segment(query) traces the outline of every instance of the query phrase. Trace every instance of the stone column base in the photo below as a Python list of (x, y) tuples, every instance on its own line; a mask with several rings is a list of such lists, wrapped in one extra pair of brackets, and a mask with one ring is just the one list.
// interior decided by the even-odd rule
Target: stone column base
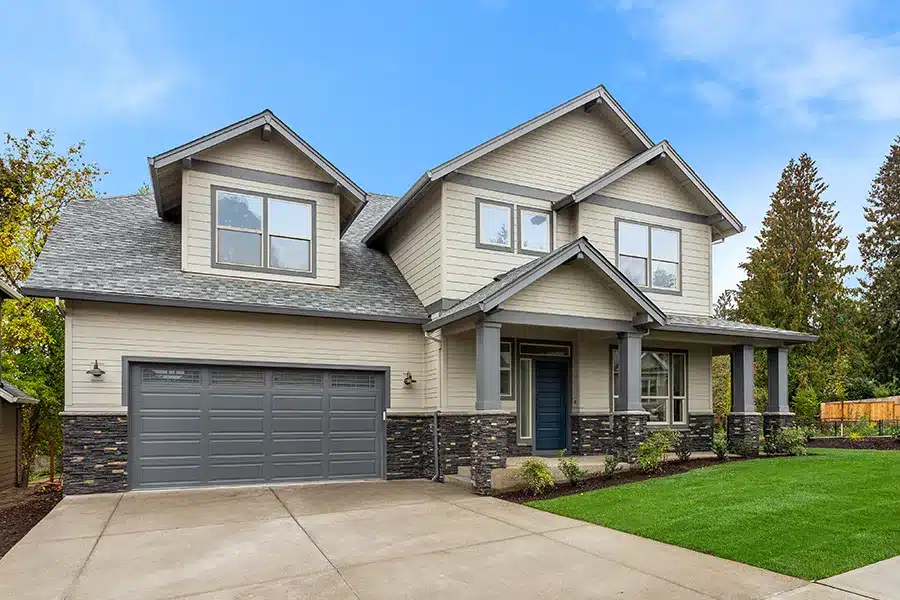
[(760, 435), (761, 417), (760, 413), (729, 413), (727, 421), (727, 435), (729, 450), (733, 453), (743, 456), (752, 457), (758, 456), (760, 448)]
[(570, 418), (571, 424), (571, 454), (576, 455), (596, 455), (610, 452), (613, 445), (613, 435), (610, 422), (611, 416), (605, 415), (573, 414)]
[(631, 459), (635, 455), (637, 448), (647, 437), (647, 425), (650, 414), (642, 411), (616, 413), (612, 414), (612, 433), (613, 437), (611, 450), (618, 452)]
[(692, 445), (691, 446), (692, 450), (696, 452), (711, 451), (712, 449), (714, 430), (714, 414), (689, 414), (689, 425)]
[(764, 438), (768, 439), (780, 429), (784, 427), (792, 427), (794, 420), (794, 413), (773, 413), (767, 412), (763, 414), (763, 432)]
[(386, 422), (386, 480), (429, 478), (434, 475), (434, 440), (433, 415), (392, 415), (388, 414)]
[(505, 468), (507, 455), (507, 440), (506, 433), (509, 426), (509, 415), (504, 413), (483, 413), (475, 415), (472, 419), (471, 442), (472, 449), (471, 460), (471, 477), (474, 493), (482, 495), (490, 495), (492, 489), (491, 470), (497, 468)]
[(120, 492), (128, 489), (128, 420), (125, 414), (94, 414), (90, 415), (63, 415), (63, 477), (64, 493), (68, 495), (108, 492)]

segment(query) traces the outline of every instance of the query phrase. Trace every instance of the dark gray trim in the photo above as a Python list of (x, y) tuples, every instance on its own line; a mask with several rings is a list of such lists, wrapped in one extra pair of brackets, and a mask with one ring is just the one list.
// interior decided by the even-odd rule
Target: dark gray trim
[[(636, 286), (646, 293), (653, 293), (680, 296), (682, 296), (683, 262), (683, 234), (682, 230), (678, 228), (637, 221), (625, 218), (616, 217), (614, 223), (615, 231), (614, 235), (615, 241), (615, 263), (618, 268), (619, 246), (619, 239), (618, 232), (620, 223), (625, 223), (647, 227), (648, 233), (647, 280), (647, 286)], [(678, 274), (678, 288), (674, 290), (662, 288), (656, 288), (651, 286), (652, 276), (652, 228), (664, 230), (673, 231), (679, 233), (678, 258), (677, 268)]]
[(790, 412), (788, 400), (788, 348), (784, 347), (769, 348), (767, 352), (768, 378), (768, 395), (766, 411), (770, 413), (786, 413)]
[(443, 310), (447, 310), (459, 302), (459, 300), (448, 298), (441, 298), (424, 307), (427, 313), (431, 315)]
[(665, 331), (683, 333), (690, 333), (718, 335), (741, 338), (749, 340), (753, 339), (782, 341), (787, 344), (792, 343), (802, 343), (815, 342), (819, 336), (788, 331), (781, 332), (771, 331), (757, 331), (741, 328), (727, 329), (716, 327), (707, 327), (696, 325), (668, 324), (664, 325), (651, 324), (647, 325), (657, 331)]
[(191, 162), (191, 170), (219, 176), (293, 188), (322, 193), (335, 194), (335, 188), (333, 183), (319, 181), (242, 167), (223, 164), (194, 158)]
[[(475, 221), (476, 225), (475, 232), (475, 246), (480, 249), (492, 250), (502, 252), (513, 253), (515, 248), (515, 206), (510, 203), (476, 197), (475, 202)], [(509, 229), (510, 243), (509, 247), (499, 245), (484, 243), (481, 240), (481, 207), (483, 204), (492, 205), (507, 208), (509, 211)]]
[(476, 392), (475, 405), (476, 411), (495, 410), (502, 410), (500, 391), (500, 325), (492, 323), (481, 323), (476, 329)]
[(456, 184), (524, 197), (542, 200), (550, 202), (555, 202), (563, 197), (562, 193), (487, 178), (455, 172), (449, 174), (445, 177), (445, 181)]
[[(313, 200), (262, 193), (247, 190), (215, 185), (210, 185), (211, 247), (210, 266), (215, 269), (224, 269), (276, 274), (294, 277), (317, 278), (317, 203)], [(218, 262), (217, 258), (218, 232), (217, 217), (217, 193), (220, 191), (238, 193), (262, 198), (262, 245), (261, 260), (263, 264), (259, 267)], [(269, 199), (279, 200), (309, 205), (311, 209), (310, 270), (306, 272), (286, 269), (281, 269), (268, 266), (270, 241), (269, 222), (268, 224)]]
[(625, 210), (637, 213), (706, 225), (710, 225), (709, 221), (710, 217), (700, 214), (651, 205), (645, 203), (596, 194), (594, 194), (582, 201), (585, 203)]
[(619, 354), (618, 358), (619, 374), (619, 383), (618, 398), (613, 398), (614, 412), (645, 412), (642, 405), (641, 397), (642, 345), (643, 334), (637, 333), (618, 333), (618, 340)]
[(734, 346), (731, 353), (732, 403), (730, 412), (745, 413), (755, 413), (754, 390), (754, 347), (747, 344)]
[(328, 318), (422, 325), (429, 323), (428, 318), (331, 311), (326, 311), (278, 306), (256, 305), (236, 302), (202, 301), (165, 297), (122, 295), (104, 293), (45, 290), (41, 288), (29, 288), (24, 291), (30, 296), (37, 297), (129, 304), (237, 312)]
[[(391, 403), (391, 368), (387, 366), (319, 364), (315, 363), (284, 363), (269, 361), (250, 361), (210, 359), (144, 357), (133, 355), (124, 355), (122, 359), (122, 405), (126, 407), (129, 427), (128, 437), (130, 442), (131, 432), (130, 425), (134, 422), (132, 413), (133, 407), (130, 401), (130, 366), (137, 364), (194, 364), (202, 366), (242, 366), (262, 368), (309, 369), (324, 370), (357, 370), (382, 373), (383, 377), (383, 400), (381, 426), (381, 434), (379, 438), (379, 451), (381, 455), (381, 469), (380, 478), (385, 479), (387, 471), (386, 430), (386, 415)], [(131, 478), (134, 471), (132, 462), (135, 452), (128, 451), (129, 488), (131, 488)]]
[(552, 327), (584, 330), (622, 332), (639, 332), (630, 321), (543, 313), (500, 309), (486, 317), (486, 321), (497, 323)]
[[(521, 205), (517, 205), (515, 217), (516, 249), (518, 254), (537, 256), (544, 256), (552, 252), (555, 246), (555, 214), (552, 210), (548, 210)], [(550, 247), (548, 251), (540, 251), (525, 249), (522, 246), (522, 238), (521, 215), (523, 210), (536, 213), (541, 213), (548, 216), (549, 238)]]

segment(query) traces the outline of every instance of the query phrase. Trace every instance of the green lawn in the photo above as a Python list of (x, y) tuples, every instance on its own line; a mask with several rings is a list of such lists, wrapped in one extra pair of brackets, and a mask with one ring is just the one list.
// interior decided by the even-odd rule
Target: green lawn
[(811, 449), (809, 456), (765, 459), (727, 463), (671, 476), (547, 500), (528, 503), (533, 507), (809, 580), (820, 579), (900, 554), (900, 452)]

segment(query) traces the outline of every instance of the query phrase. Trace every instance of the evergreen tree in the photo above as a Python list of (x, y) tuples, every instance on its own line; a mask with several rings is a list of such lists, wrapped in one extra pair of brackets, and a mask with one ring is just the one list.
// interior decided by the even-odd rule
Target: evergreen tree
[[(789, 358), (790, 388), (809, 387), (822, 399), (840, 399), (843, 389), (843, 377), (848, 368), (863, 369), (866, 364), (856, 302), (843, 280), (854, 269), (844, 263), (848, 240), (836, 222), (837, 213), (833, 203), (821, 198), (827, 186), (818, 174), (814, 161), (805, 152), (796, 160), (792, 158), (784, 169), (757, 237), (758, 246), (749, 250), (747, 262), (740, 264), (747, 274), (737, 293), (735, 316), (745, 322), (815, 334), (820, 337), (816, 343), (794, 347)], [(757, 356), (757, 387), (764, 389), (767, 368), (762, 356)], [(797, 415), (802, 419), (811, 419), (815, 414)]]
[(864, 211), (868, 225), (864, 233), (858, 236), (862, 265), (865, 277), (861, 282), (866, 306), (865, 317), (866, 327), (872, 338), (870, 354), (875, 370), (875, 378), (885, 382), (900, 378), (900, 135), (894, 141), (872, 184)]

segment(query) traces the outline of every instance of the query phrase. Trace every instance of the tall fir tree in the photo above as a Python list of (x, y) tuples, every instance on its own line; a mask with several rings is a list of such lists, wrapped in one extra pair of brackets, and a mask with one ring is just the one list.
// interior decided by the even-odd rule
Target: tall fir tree
[(870, 353), (876, 379), (885, 382), (895, 379), (900, 380), (900, 136), (896, 136), (871, 186), (864, 212), (868, 225), (865, 231), (858, 236), (862, 265), (865, 276), (861, 281), (865, 306), (865, 322), (872, 339)]
[[(844, 263), (848, 240), (836, 222), (837, 213), (833, 203), (821, 198), (828, 187), (819, 175), (814, 160), (805, 153), (797, 159), (791, 159), (784, 169), (757, 237), (758, 246), (749, 250), (747, 261), (741, 264), (747, 278), (740, 284), (736, 299), (735, 317), (746, 322), (810, 333), (820, 336), (818, 342), (793, 348), (789, 360), (789, 379), (792, 392), (802, 387), (807, 397), (812, 391), (819, 400), (841, 399), (847, 369), (865, 369), (862, 332), (858, 324), (858, 307), (844, 280), (854, 269)], [(765, 361), (758, 357), (756, 387), (764, 389), (766, 373)], [(815, 403), (807, 402), (801, 412), (798, 417), (809, 419), (814, 417)]]

